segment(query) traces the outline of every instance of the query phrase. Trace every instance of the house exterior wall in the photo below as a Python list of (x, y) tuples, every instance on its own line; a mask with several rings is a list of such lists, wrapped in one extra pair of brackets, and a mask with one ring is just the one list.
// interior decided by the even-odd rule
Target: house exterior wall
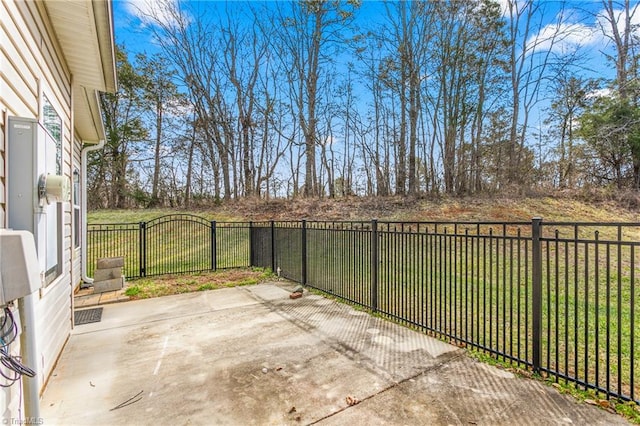
[[(73, 143), (71, 102), (72, 96), (71, 76), (63, 60), (50, 23), (42, 13), (36, 2), (2, 2), (0, 4), (0, 16), (2, 20), (0, 27), (0, 228), (7, 228), (11, 219), (7, 217), (8, 206), (11, 200), (7, 199), (8, 183), (13, 165), (7, 163), (7, 117), (12, 116), (37, 119), (42, 123), (42, 104), (44, 95), (54, 107), (62, 122), (62, 174), (72, 179), (73, 165), (80, 162), (80, 147), (78, 142)], [(72, 203), (64, 202), (59, 205), (61, 226), (59, 236), (62, 250), (60, 275), (35, 295), (35, 328), (38, 363), (37, 368), (39, 375), (39, 386), (42, 390), (70, 333), (72, 326), (72, 303), (73, 291), (80, 279), (80, 252), (74, 248), (72, 237)], [(0, 388), (0, 413), (4, 419), (20, 419), (21, 408), (19, 383), (7, 388)], [(10, 350), (14, 353), (19, 353), (19, 342), (15, 341)]]
[[(6, 206), (5, 175), (5, 128), (5, 111), (0, 108), (0, 230), (6, 226), (5, 217)], [(1, 9), (2, 5), (0, 5), (0, 13), (2, 13)], [(1, 81), (0, 84), (4, 84)]]

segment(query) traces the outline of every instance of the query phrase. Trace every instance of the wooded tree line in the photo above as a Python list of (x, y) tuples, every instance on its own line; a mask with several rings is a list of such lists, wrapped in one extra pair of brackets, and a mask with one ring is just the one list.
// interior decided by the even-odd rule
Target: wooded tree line
[[(232, 2), (211, 9), (211, 3), (162, 0), (140, 15), (160, 47), (159, 53), (128, 55), (124, 46), (117, 48), (119, 92), (101, 96), (107, 138), (105, 150), (94, 154), (89, 169), (89, 205), (94, 207), (181, 206), (247, 196), (271, 197), (373, 195), (469, 194), (528, 188), (576, 188), (588, 186), (640, 187), (640, 126), (636, 10), (628, 1), (602, 0), (593, 28), (606, 43), (602, 49), (613, 78), (592, 78), (584, 72), (594, 54), (568, 42), (582, 26), (564, 21), (548, 24), (549, 3), (526, 0), (490, 0), (408, 1), (378, 3), (375, 15), (357, 1), (313, 0), (268, 3)], [(571, 9), (554, 6), (554, 15), (570, 17)]]

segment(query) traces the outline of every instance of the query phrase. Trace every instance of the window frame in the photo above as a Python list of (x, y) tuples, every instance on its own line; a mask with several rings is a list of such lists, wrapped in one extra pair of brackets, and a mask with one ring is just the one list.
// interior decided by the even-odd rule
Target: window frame
[(73, 245), (74, 249), (78, 249), (82, 247), (81, 224), (81, 187), (80, 178), (81, 180), (80, 166), (74, 162), (72, 176), (72, 190), (73, 234)]
[[(42, 90), (40, 95), (39, 114), (38, 121), (46, 134), (49, 137), (55, 142), (56, 149), (55, 156), (55, 174), (63, 175), (64, 136), (65, 138), (63, 116), (59, 113), (62, 109), (57, 102), (50, 100), (56, 97), (47, 95), (53, 91)], [(48, 286), (65, 274), (63, 265), (64, 255), (64, 226), (63, 222), (64, 218), (64, 209), (62, 203), (57, 203), (49, 210), (55, 212), (55, 230), (47, 231), (48, 236), (55, 235), (56, 253), (57, 253), (56, 264), (48, 269), (46, 269), (47, 260), (45, 260), (45, 276), (44, 287)], [(47, 247), (43, 247), (46, 254), (49, 247), (47, 242)], [(46, 143), (44, 142), (38, 141), (38, 143)], [(46, 205), (43, 209), (47, 209)]]

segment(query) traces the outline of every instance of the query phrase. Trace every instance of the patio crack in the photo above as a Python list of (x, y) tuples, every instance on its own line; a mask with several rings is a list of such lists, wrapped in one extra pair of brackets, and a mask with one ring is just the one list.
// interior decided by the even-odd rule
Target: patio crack
[(430, 366), (420, 371), (415, 374), (393, 383), (377, 392), (367, 396), (357, 402), (359, 403), (352, 405), (348, 405), (311, 422), (307, 425), (315, 425), (321, 422), (347, 410), (385, 393), (407, 382), (429, 373), (436, 371), (451, 362), (467, 356), (465, 351), (456, 351), (441, 355), (437, 357), (443, 361), (436, 364), (437, 365)]

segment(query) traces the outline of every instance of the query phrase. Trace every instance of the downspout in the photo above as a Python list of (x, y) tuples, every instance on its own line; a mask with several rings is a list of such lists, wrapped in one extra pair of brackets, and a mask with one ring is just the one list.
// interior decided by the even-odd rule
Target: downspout
[(84, 284), (92, 284), (94, 279), (87, 276), (87, 178), (86, 180), (87, 171), (88, 153), (94, 151), (101, 150), (104, 146), (106, 140), (100, 140), (98, 144), (90, 146), (83, 147), (81, 153), (81, 177), (80, 181), (81, 185), (81, 233), (82, 237), (81, 246), (81, 255), (82, 259), (81, 266), (81, 270), (82, 280)]

